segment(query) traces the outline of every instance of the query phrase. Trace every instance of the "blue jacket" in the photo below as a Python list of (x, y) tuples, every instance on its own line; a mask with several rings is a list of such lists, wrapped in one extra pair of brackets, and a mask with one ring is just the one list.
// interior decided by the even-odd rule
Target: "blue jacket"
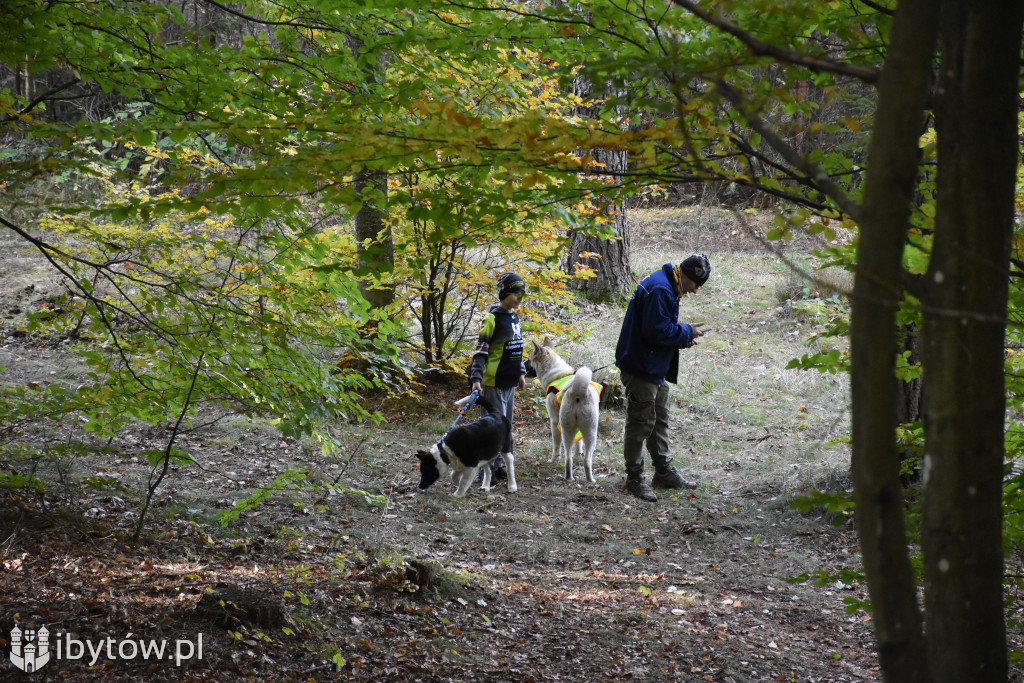
[(679, 360), (679, 349), (687, 346), (693, 341), (693, 330), (690, 325), (678, 322), (680, 299), (676, 282), (675, 266), (669, 262), (640, 282), (627, 308), (616, 348), (616, 365), (622, 371), (660, 385), (666, 382), (677, 383)]

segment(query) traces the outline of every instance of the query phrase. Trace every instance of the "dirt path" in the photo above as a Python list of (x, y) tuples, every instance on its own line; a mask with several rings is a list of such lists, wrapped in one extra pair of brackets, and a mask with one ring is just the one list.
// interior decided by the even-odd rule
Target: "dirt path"
[[(824, 586), (786, 581), (803, 573), (857, 569), (856, 540), (849, 526), (836, 526), (818, 515), (804, 515), (788, 509), (791, 498), (770, 485), (727, 477), (730, 487), (691, 458), (685, 473), (705, 480), (698, 492), (663, 495), (657, 504), (644, 504), (623, 493), (621, 465), (608, 447), (598, 454), (595, 485), (563, 480), (559, 466), (544, 461), (545, 442), (529, 440), (520, 473), (518, 495), (476, 492), (466, 501), (412, 491), (412, 479), (397, 477), (387, 491), (392, 504), (376, 518), (373, 536), (384, 548), (394, 543), (414, 557), (429, 559), (472, 578), (472, 584), (484, 593), (484, 605), (472, 601), (462, 607), (470, 640), (453, 638), (452, 647), (479, 662), (494, 681), (526, 676), (572, 680), (691, 680), (735, 681), (782, 680), (878, 680), (869, 622), (863, 613), (847, 614), (844, 598), (864, 599), (863, 587), (832, 581)], [(519, 431), (544, 428), (542, 417), (530, 416)], [(461, 678), (456, 670), (439, 678)]]

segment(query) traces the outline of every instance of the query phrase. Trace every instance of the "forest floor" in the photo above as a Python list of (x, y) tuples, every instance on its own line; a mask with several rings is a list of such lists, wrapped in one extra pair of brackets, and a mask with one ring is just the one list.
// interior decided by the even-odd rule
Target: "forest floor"
[[(696, 250), (708, 252), (714, 269), (709, 284), (682, 305), (684, 320), (705, 322), (710, 331), (696, 348), (684, 352), (680, 381), (672, 393), (674, 457), (684, 476), (700, 481), (698, 490), (661, 493), (658, 503), (643, 503), (625, 493), (621, 451), (622, 406), (603, 411), (593, 485), (577, 463), (575, 482), (563, 478), (560, 465), (552, 462), (540, 388), (533, 384), (517, 398), (517, 493), (473, 490), (456, 500), (444, 485), (420, 493), (414, 451), (435, 442), (457, 415), (451, 403), (465, 393), (464, 378), (420, 384), (399, 398), (366, 397), (387, 420), (380, 424), (337, 424), (347, 448), (326, 458), (310, 443), (281, 437), (267, 422), (237, 416), (189, 433), (183, 443), (199, 466), (176, 467), (160, 490), (140, 543), (130, 543), (150, 470), (138, 453), (161, 445), (165, 429), (141, 426), (99, 445), (90, 456), (37, 458), (13, 455), (42, 435), (3, 436), (0, 472), (33, 472), (50, 487), (34, 495), (0, 488), (0, 680), (303, 681), (881, 681), (860, 570), (856, 520), (851, 514), (795, 510), (794, 501), (815, 491), (849, 491), (848, 388), (845, 376), (785, 369), (789, 359), (844, 343), (819, 336), (847, 303), (839, 293), (799, 278), (726, 214), (676, 209), (634, 212), (634, 267), (640, 275)], [(46, 300), (48, 287), (31, 256), (7, 242), (0, 258), (0, 382), (10, 387), (74, 381), (81, 369), (67, 346), (23, 334), (22, 314)], [(557, 348), (571, 364), (598, 367), (611, 363), (623, 306), (580, 303), (575, 315), (588, 333)], [(52, 659), (36, 675), (21, 674), (7, 659), (13, 625), (50, 629)], [(316, 488), (288, 486), (225, 527), (215, 517), (290, 470), (304, 470)], [(77, 425), (54, 426), (45, 438), (61, 443), (78, 436)], [(808, 244), (785, 247), (790, 258), (806, 265)], [(141, 647), (164, 643), (163, 657), (143, 657)], [(1011, 631), (1011, 647), (1022, 649), (1020, 632)], [(842, 275), (824, 274), (838, 288)], [(597, 379), (615, 378), (609, 367)]]

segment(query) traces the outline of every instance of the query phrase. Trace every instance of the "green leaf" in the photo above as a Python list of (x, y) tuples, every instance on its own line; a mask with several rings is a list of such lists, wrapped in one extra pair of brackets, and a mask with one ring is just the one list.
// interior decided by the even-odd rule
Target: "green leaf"
[(849, 361), (848, 357), (842, 356), (838, 349), (834, 349), (824, 353), (808, 354), (803, 356), (799, 359), (790, 360), (785, 369), (793, 369), (808, 370), (813, 369), (823, 373), (827, 372), (831, 374), (835, 374), (840, 371), (845, 372), (849, 372)]

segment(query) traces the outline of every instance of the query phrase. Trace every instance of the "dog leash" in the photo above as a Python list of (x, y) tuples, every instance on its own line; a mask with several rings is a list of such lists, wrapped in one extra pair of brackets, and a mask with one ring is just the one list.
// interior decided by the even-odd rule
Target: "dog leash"
[(438, 441), (439, 444), (454, 428), (463, 415), (474, 405), (478, 397), (479, 393), (476, 389), (471, 392), (471, 399), (468, 404), (467, 404), (460, 409), (459, 413), (451, 425), (442, 437)]

